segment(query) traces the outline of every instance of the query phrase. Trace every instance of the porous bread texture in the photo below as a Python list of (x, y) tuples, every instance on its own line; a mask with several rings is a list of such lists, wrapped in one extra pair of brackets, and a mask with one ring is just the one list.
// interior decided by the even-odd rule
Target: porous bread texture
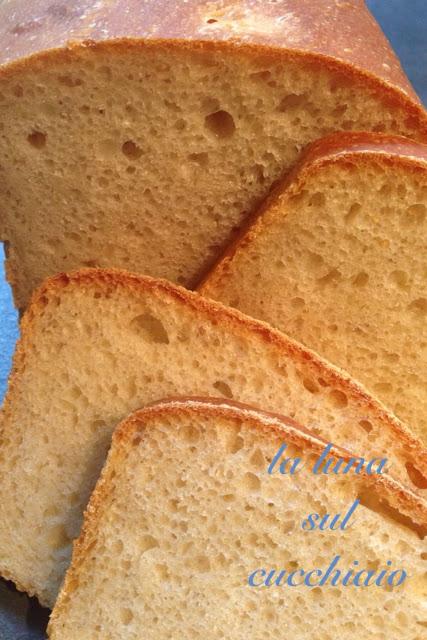
[(339, 156), (307, 163), (284, 188), (276, 193), (248, 232), (208, 277), (201, 289), (202, 293), (273, 325), (314, 350), (359, 380), (427, 442), (427, 227), (427, 146), (424, 160), (401, 156), (389, 149), (383, 152), (352, 151), (351, 143)]
[(129, 413), (153, 401), (173, 395), (220, 395), (288, 415), (321, 436), (364, 456), (388, 457), (390, 473), (420, 493), (425, 494), (427, 454), (418, 441), (390, 414), (345, 375), (269, 327), (169, 283), (113, 270), (89, 270), (50, 279), (38, 292), (21, 323), (21, 341), (15, 356), (14, 369), (2, 414), (0, 458), (2, 516), (0, 520), (0, 573), (51, 607), (69, 560), (71, 540), (79, 534), (82, 514), (103, 465), (113, 429)]
[[(160, 405), (134, 413), (116, 430), (108, 460), (86, 513), (85, 523), (49, 625), (50, 640), (168, 639), (261, 640), (267, 635), (278, 639), (288, 635), (303, 640), (314, 637), (324, 640), (372, 637), (376, 640), (422, 640), (427, 623), (424, 603), (427, 593), (425, 544), (398, 510), (388, 509), (383, 477), (381, 483), (355, 475), (319, 476), (308, 473), (323, 445), (283, 422), (247, 410), (188, 401)], [(336, 555), (341, 556), (340, 567), (345, 573), (357, 559), (360, 568), (381, 571), (390, 559), (393, 569), (404, 568), (409, 575), (401, 587), (290, 587), (252, 588), (247, 585), (248, 576), (258, 569), (310, 570), (318, 567), (324, 572)], [(356, 498), (361, 499), (350, 527), (342, 531), (302, 531), (301, 522), (310, 513), (345, 513)], [(308, 468), (293, 476), (268, 475), (267, 468), (283, 441), (288, 443), (287, 455), (301, 458)], [(402, 506), (408, 496), (401, 494)]]
[(46, 276), (81, 267), (118, 267), (170, 280), (192, 288), (209, 268), (247, 216), (255, 209), (276, 179), (292, 165), (303, 145), (334, 130), (381, 130), (419, 138), (427, 135), (405, 104), (392, 99), (382, 87), (339, 64), (294, 52), (211, 44), (188, 46), (177, 43), (147, 43), (130, 41), (75, 47), (5, 67), (0, 77), (1, 109), (0, 154), (3, 160), (0, 187), (0, 237), (7, 246), (7, 272), (17, 307), (24, 309), (32, 291)]

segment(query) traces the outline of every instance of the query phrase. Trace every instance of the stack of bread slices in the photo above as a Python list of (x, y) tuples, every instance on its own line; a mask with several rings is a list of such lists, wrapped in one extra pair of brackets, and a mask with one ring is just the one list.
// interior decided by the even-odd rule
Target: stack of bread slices
[[(427, 115), (380, 30), (361, 0), (185, 1), (172, 8), (167, 0), (83, 0), (74, 4), (18, 1), (0, 4), (0, 132), (1, 168), (0, 235), (7, 249), (7, 274), (21, 318), (21, 334), (0, 419), (0, 574), (53, 610), (48, 634), (53, 640), (226, 639), (277, 637), (361, 638), (421, 640), (426, 629), (427, 419)], [(274, 566), (289, 572), (326, 565), (334, 555), (347, 567), (359, 561), (373, 573), (390, 564), (407, 567), (409, 578), (400, 586), (353, 588), (342, 586), (256, 590), (247, 582), (252, 570)], [(268, 474), (277, 450), (286, 443), (289, 456), (314, 459), (331, 443), (330, 455), (356, 465), (358, 471), (333, 478)], [(306, 532), (300, 523), (304, 515), (341, 513), (354, 500), (359, 505), (357, 522), (343, 532)], [(383, 473), (371, 475), (364, 464), (385, 459)]]

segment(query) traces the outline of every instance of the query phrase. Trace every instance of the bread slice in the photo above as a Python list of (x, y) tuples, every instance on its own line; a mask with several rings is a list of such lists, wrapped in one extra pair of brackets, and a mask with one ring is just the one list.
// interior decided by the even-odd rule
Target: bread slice
[(427, 146), (401, 139), (365, 134), (338, 134), (315, 143), (308, 149), (291, 175), (276, 191), (258, 214), (247, 232), (227, 252), (199, 290), (206, 295), (270, 323), (316, 351), (357, 378), (404, 421), (427, 443), (427, 243)]
[(2, 481), (0, 488), (0, 573), (34, 595), (44, 604), (52, 605), (69, 558), (71, 540), (78, 535), (83, 511), (104, 462), (113, 429), (129, 413), (150, 402), (174, 395), (220, 395), (288, 415), (318, 434), (364, 456), (388, 457), (390, 470), (396, 478), (425, 494), (427, 485), (427, 452), (405, 427), (353, 381), (315, 355), (270, 327), (166, 282), (112, 270), (85, 270), (69, 275), (60, 274), (40, 287), (21, 325), (21, 338), (1, 419), (0, 470)]
[[(425, 545), (420, 538), (426, 533), (416, 522), (427, 524), (426, 513), (413, 508), (412, 497), (387, 476), (315, 475), (309, 472), (325, 445), (289, 421), (246, 408), (185, 400), (165, 403), (138, 411), (121, 424), (114, 436), (108, 460), (86, 512), (83, 530), (74, 550), (73, 559), (48, 627), (50, 640), (170, 639), (260, 640), (266, 637), (283, 638), (285, 632), (298, 640), (371, 637), (380, 639), (422, 640), (426, 624), (425, 600), (427, 593)], [(326, 570), (335, 556), (340, 556), (338, 568), (345, 574), (349, 569), (373, 571), (370, 586), (363, 586), (319, 584), (319, 574), (309, 577), (312, 587), (275, 586), (259, 588), (248, 586), (248, 578), (256, 570), (297, 571)], [(344, 530), (302, 531), (301, 522), (311, 513), (345, 514), (357, 498), (361, 501)], [(288, 445), (285, 456), (300, 457), (306, 468), (294, 476), (268, 473), (267, 468), (284, 442)], [(390, 571), (403, 568), (409, 575), (400, 587), (378, 586), (372, 583), (384, 568)], [(336, 460), (343, 455), (336, 448), (332, 455)], [(300, 583), (302, 573), (293, 580)]]
[(427, 141), (427, 117), (379, 28), (361, 0), (344, 4), (327, 0), (242, 0), (237, 3), (195, 0), (175, 3), (172, 14), (170, 0), (126, 0), (63, 2), (18, 0), (0, 4), (0, 83), (2, 126), (0, 133), (0, 238), (8, 243), (8, 276), (18, 308), (26, 307), (32, 290), (48, 275), (85, 266), (118, 267), (170, 280), (191, 287), (199, 281), (242, 223), (266, 195), (274, 181), (293, 164), (303, 146), (329, 132), (339, 130), (379, 130)]

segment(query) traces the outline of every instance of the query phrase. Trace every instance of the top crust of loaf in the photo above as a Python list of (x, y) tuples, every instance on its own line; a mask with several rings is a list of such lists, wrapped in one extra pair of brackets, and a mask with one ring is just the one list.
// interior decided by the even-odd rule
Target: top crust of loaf
[(215, 297), (216, 293), (222, 286), (222, 281), (227, 278), (234, 257), (249, 246), (255, 238), (262, 234), (265, 223), (264, 215), (268, 210), (273, 217), (281, 215), (278, 206), (283, 193), (291, 196), (301, 191), (308, 177), (321, 171), (326, 166), (336, 164), (370, 165), (403, 166), (409, 171), (427, 174), (427, 144), (416, 142), (401, 136), (364, 132), (337, 132), (316, 141), (306, 147), (295, 166), (283, 179), (265, 200), (259, 209), (228, 247), (212, 269), (200, 283), (197, 290), (204, 295)]
[(147, 292), (167, 302), (168, 299), (192, 308), (198, 316), (215, 323), (220, 323), (238, 333), (245, 335), (254, 335), (267, 344), (272, 344), (284, 354), (294, 359), (307, 362), (326, 380), (330, 381), (337, 389), (345, 389), (345, 393), (387, 428), (400, 444), (401, 448), (414, 463), (416, 467), (423, 475), (427, 475), (427, 451), (422, 444), (400, 420), (347, 374), (302, 345), (263, 322), (251, 318), (233, 309), (165, 281), (116, 269), (83, 269), (70, 273), (62, 273), (47, 279), (41, 287), (33, 294), (31, 304), (21, 320), (21, 336), (16, 349), (13, 368), (9, 381), (9, 387), (2, 410), (4, 419), (13, 412), (13, 405), (19, 392), (19, 378), (24, 368), (27, 349), (30, 349), (38, 315), (53, 297), (60, 296), (63, 289), (78, 288), (96, 290), (116, 288), (127, 290), (135, 297)]
[(39, 0), (30, 3), (19, 0), (0, 6), (0, 39), (3, 45), (0, 54), (0, 75), (18, 72), (58, 58), (70, 59), (83, 48), (102, 49), (113, 46), (117, 51), (137, 49), (143, 46), (196, 49), (219, 49), (230, 55), (238, 51), (267, 59), (292, 57), (301, 59), (303, 63), (316, 65), (343, 73), (349, 80), (360, 79), (384, 100), (406, 109), (414, 130), (419, 130), (420, 139), (427, 139), (427, 116), (387, 40), (362, 0), (341, 3), (330, 0), (283, 0), (269, 4), (261, 0), (243, 0), (237, 4), (228, 0), (175, 2), (173, 7), (168, 0), (158, 0), (155, 4), (136, 0), (93, 1), (83, 0), (75, 6)]
[[(96, 533), (99, 519), (105, 497), (111, 492), (113, 485), (113, 476), (119, 474), (127, 451), (134, 446), (140, 446), (144, 438), (144, 430), (155, 427), (156, 421), (163, 417), (180, 421), (196, 415), (239, 424), (243, 422), (250, 425), (255, 430), (277, 436), (287, 443), (314, 454), (320, 454), (324, 448), (324, 443), (291, 420), (282, 416), (258, 410), (244, 404), (209, 398), (176, 398), (155, 403), (133, 413), (118, 426), (113, 436), (112, 446), (100, 478), (89, 502), (80, 536), (74, 544), (72, 564), (67, 574), (51, 618), (50, 632), (54, 632), (54, 625), (66, 611), (69, 599), (77, 586), (80, 566), (91, 547), (91, 543)], [(424, 529), (427, 524), (427, 506), (416, 496), (386, 475), (368, 475), (363, 473), (357, 476), (357, 481), (375, 492), (380, 501), (385, 501), (405, 515)], [(330, 454), (348, 460), (352, 456), (337, 447), (333, 447)]]

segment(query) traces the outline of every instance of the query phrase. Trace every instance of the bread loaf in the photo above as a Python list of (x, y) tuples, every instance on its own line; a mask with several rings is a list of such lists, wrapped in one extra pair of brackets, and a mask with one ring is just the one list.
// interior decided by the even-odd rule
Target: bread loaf
[(427, 253), (427, 146), (402, 139), (362, 134), (338, 134), (317, 142), (304, 154), (295, 170), (264, 205), (247, 232), (227, 252), (201, 288), (203, 293), (272, 324), (349, 372), (387, 405), (427, 443), (427, 274), (425, 260)]
[(199, 0), (142, 2), (138, 0), (81, 0), (75, 3), (18, 0), (0, 4), (0, 94), (1, 123), (0, 238), (8, 244), (7, 268), (17, 307), (25, 308), (32, 290), (48, 275), (84, 266), (118, 267), (171, 280), (190, 287), (196, 285), (239, 227), (265, 196), (274, 182), (293, 164), (304, 145), (334, 130), (379, 130), (427, 141), (427, 118), (387, 42), (362, 0), (335, 3), (330, 0), (245, 0), (240, 2)]
[[(424, 602), (427, 595), (423, 530), (416, 521), (426, 524), (426, 513), (413, 509), (411, 496), (385, 476), (317, 475), (308, 473), (324, 444), (287, 421), (244, 408), (188, 400), (162, 404), (134, 413), (117, 430), (103, 475), (90, 501), (82, 532), (49, 626), (50, 640), (125, 640), (143, 637), (147, 640), (191, 639), (236, 640), (293, 637), (299, 640), (343, 638), (421, 640), (426, 623)], [(362, 501), (344, 530), (304, 531), (301, 524), (309, 513), (345, 514), (355, 500)], [(282, 443), (288, 444), (286, 456), (299, 457), (307, 467), (296, 476), (266, 472)], [(365, 571), (358, 589), (354, 583), (318, 584), (336, 555), (341, 570)], [(409, 575), (400, 587), (373, 583), (383, 569), (402, 569)], [(256, 572), (256, 585), (262, 577), (261, 570), (268, 574), (273, 569), (277, 581), (281, 570), (286, 570), (286, 580), (259, 588), (248, 585), (248, 578)], [(364, 583), (368, 570), (372, 572), (369, 587)]]
[(387, 457), (392, 475), (423, 495), (427, 484), (427, 452), (399, 421), (346, 375), (270, 327), (168, 283), (112, 270), (86, 270), (69, 275), (59, 275), (43, 284), (21, 322), (21, 339), (14, 361), (14, 368), (0, 421), (0, 502), (3, 510), (0, 520), (0, 573), (51, 607), (68, 562), (71, 540), (79, 534), (81, 515), (102, 467), (114, 427), (131, 412), (147, 403), (173, 395), (220, 395), (288, 415), (321, 436), (365, 457)]

